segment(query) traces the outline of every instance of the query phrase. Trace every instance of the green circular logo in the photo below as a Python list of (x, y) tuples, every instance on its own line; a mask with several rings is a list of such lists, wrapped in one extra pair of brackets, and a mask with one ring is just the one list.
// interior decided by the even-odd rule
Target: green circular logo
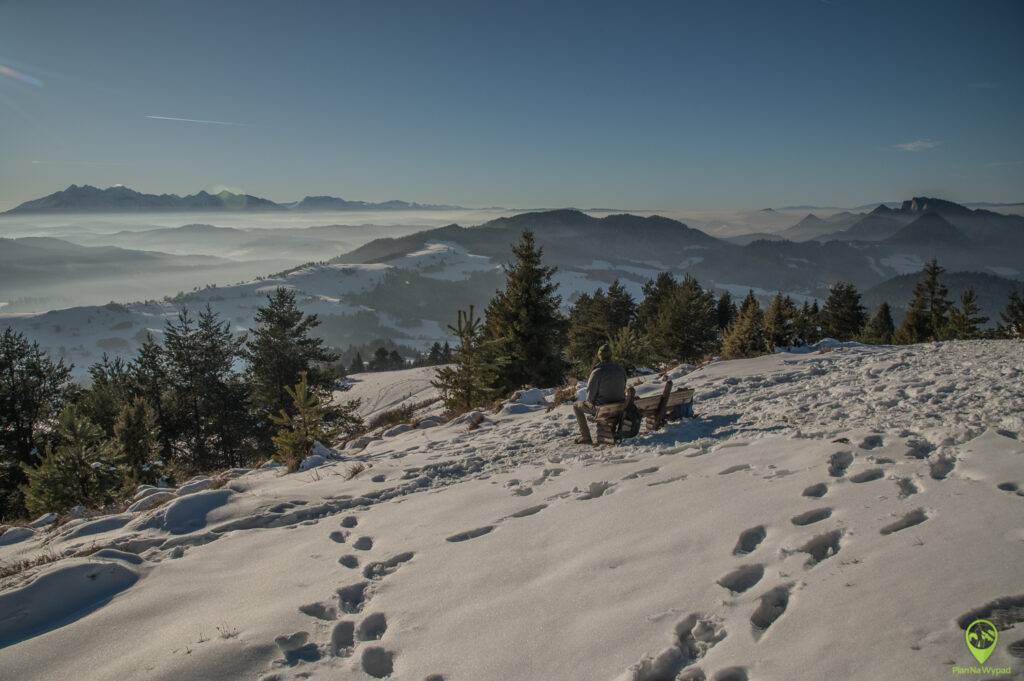
[(994, 650), (998, 639), (998, 631), (996, 627), (991, 621), (984, 619), (976, 619), (968, 625), (965, 631), (965, 639), (967, 646), (980, 665), (983, 665)]

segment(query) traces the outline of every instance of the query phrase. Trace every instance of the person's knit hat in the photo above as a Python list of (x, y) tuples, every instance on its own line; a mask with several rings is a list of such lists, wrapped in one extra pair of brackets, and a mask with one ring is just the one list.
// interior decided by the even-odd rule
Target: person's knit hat
[(608, 344), (602, 344), (598, 350), (597, 355), (598, 359), (602, 362), (608, 362), (612, 360), (612, 353), (611, 349)]

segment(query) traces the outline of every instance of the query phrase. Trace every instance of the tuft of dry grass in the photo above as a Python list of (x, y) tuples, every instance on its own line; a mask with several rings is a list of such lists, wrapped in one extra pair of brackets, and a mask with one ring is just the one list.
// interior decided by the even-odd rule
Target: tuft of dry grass
[(553, 410), (563, 403), (575, 401), (578, 390), (578, 381), (574, 379), (571, 382), (559, 387), (554, 391), (551, 402), (547, 409), (548, 413)]
[(356, 462), (348, 466), (342, 477), (346, 480), (351, 480), (369, 468), (366, 463), (360, 462)]

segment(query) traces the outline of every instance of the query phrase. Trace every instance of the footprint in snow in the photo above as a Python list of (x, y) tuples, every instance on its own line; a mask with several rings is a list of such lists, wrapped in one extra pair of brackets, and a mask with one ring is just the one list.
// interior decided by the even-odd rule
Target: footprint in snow
[(335, 530), (330, 533), (329, 538), (333, 541), (337, 543), (345, 543), (348, 535), (348, 532), (340, 530)]
[(591, 482), (586, 491), (576, 497), (577, 500), (590, 500), (598, 498), (606, 494), (611, 493), (611, 490), (615, 487), (615, 483), (605, 481)]
[(366, 565), (363, 571), (363, 576), (368, 579), (379, 580), (397, 570), (400, 565), (411, 560), (414, 556), (414, 552), (409, 551), (401, 553), (386, 560), (373, 562)]
[(375, 678), (384, 678), (390, 676), (393, 671), (393, 653), (380, 646), (371, 646), (364, 649), (361, 656), (361, 666), (364, 672)]
[(815, 509), (799, 514), (791, 518), (792, 524), (798, 526), (806, 526), (826, 519), (830, 517), (832, 513), (832, 509), (824, 506), (823, 508)]
[(923, 508), (918, 508), (907, 513), (898, 520), (881, 528), (880, 533), (883, 535), (889, 535), (902, 530), (925, 522), (929, 517)]
[(369, 551), (373, 546), (373, 541), (371, 537), (367, 536), (360, 536), (353, 544), (353, 548), (363, 551)]
[(512, 513), (508, 518), (521, 518), (533, 515), (547, 508), (548, 504), (541, 504), (533, 506)]
[(883, 478), (885, 474), (881, 468), (871, 468), (851, 476), (849, 479), (852, 483), (864, 483), (874, 481)]
[(802, 493), (802, 496), (815, 498), (819, 498), (825, 495), (828, 490), (828, 485), (825, 483), (816, 483), (805, 488)]
[(488, 534), (496, 528), (492, 525), (489, 525), (458, 533), (454, 535), (447, 537), (446, 541), (455, 543), (469, 540)]
[(788, 607), (792, 584), (778, 586), (766, 592), (760, 597), (758, 606), (755, 610), (750, 619), (755, 640), (759, 640), (761, 636), (765, 633), (778, 618), (782, 616)]
[(347, 554), (340, 557), (338, 561), (341, 565), (347, 568), (353, 569), (359, 567), (359, 560), (355, 555), (351, 554)]
[(720, 578), (717, 583), (734, 594), (744, 593), (759, 582), (762, 578), (764, 574), (764, 566), (761, 564), (752, 564), (739, 567)]
[(748, 470), (752, 467), (748, 464), (739, 464), (727, 468), (719, 472), (718, 475), (727, 475), (736, 472)]
[(709, 650), (726, 637), (727, 633), (717, 619), (705, 618), (701, 613), (693, 613), (678, 623), (673, 632), (673, 643), (655, 657), (647, 657), (630, 667), (630, 678), (651, 680), (687, 678), (699, 679), (703, 676), (678, 676), (683, 669), (703, 658)]
[(745, 555), (754, 551), (766, 537), (766, 529), (762, 524), (743, 531), (739, 536), (737, 543), (733, 551), (733, 555)]
[(332, 605), (320, 602), (299, 606), (299, 611), (314, 618), (325, 620), (335, 620), (337, 617), (337, 608)]
[(854, 457), (851, 451), (840, 451), (832, 454), (829, 458), (829, 462), (828, 473), (833, 477), (841, 477), (852, 462)]
[(358, 524), (358, 520), (356, 516), (350, 515), (343, 518), (340, 523), (343, 528), (348, 528), (350, 529), (356, 527)]
[(637, 479), (644, 476), (657, 472), (659, 469), (659, 467), (655, 466), (654, 467), (644, 468), (629, 474), (623, 477), (622, 480), (628, 480)]
[(384, 613), (371, 613), (363, 618), (359, 625), (355, 629), (356, 640), (363, 641), (380, 640), (383, 636), (387, 629), (387, 621)]

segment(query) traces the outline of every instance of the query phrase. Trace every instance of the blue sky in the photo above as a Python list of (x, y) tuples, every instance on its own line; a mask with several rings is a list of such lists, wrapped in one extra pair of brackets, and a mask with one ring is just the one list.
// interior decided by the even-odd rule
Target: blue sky
[(480, 206), (562, 206), (677, 209), (748, 208), (803, 203), (846, 206), (925, 194), (965, 201), (1024, 201), (1024, 1), (851, 2), (847, 1), (604, 3), (590, 2), (204, 2), (0, 0), (0, 209), (76, 184), (124, 184), (143, 191), (183, 193), (227, 187), (283, 201), (319, 193), (366, 200), (401, 199)]

